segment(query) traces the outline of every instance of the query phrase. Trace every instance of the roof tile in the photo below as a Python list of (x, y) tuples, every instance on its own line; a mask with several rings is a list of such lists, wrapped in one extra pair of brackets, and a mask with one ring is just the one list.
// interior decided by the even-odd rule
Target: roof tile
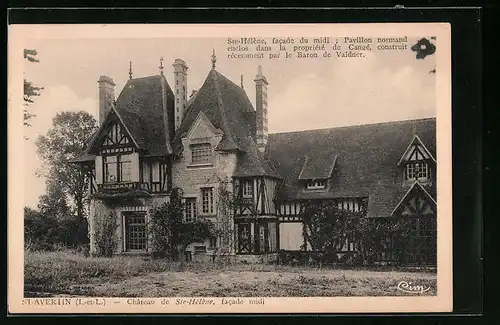
[[(407, 189), (402, 186), (402, 175), (397, 163), (416, 133), (434, 156), (436, 151), (436, 131), (435, 118), (363, 125), (297, 132), (270, 134), (266, 155), (270, 157), (280, 175), (284, 178), (284, 183), (278, 196), (279, 199), (341, 198), (350, 197), (369, 197), (368, 210), (368, 216), (389, 216), (392, 210)], [(322, 171), (316, 175), (315, 170), (324, 171), (323, 166), (331, 166), (332, 158), (338, 156), (331, 180), (331, 185), (328, 191), (321, 193), (307, 193), (299, 177), (305, 163), (305, 157), (317, 157), (309, 169), (309, 163), (305, 164), (308, 177), (323, 175)], [(435, 186), (428, 193), (435, 194)]]

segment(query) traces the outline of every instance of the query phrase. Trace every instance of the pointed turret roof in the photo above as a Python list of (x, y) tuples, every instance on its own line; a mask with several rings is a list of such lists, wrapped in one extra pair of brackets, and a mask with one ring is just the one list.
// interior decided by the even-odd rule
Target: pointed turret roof
[(255, 141), (255, 110), (244, 89), (227, 78), (212, 67), (201, 87), (189, 106), (186, 115), (177, 132), (174, 142), (174, 151), (179, 152), (183, 150), (181, 140), (187, 133), (192, 126), (197, 116), (203, 112), (214, 126), (223, 132), (223, 138), (215, 149), (219, 151), (233, 151), (238, 152), (238, 157), (236, 169), (234, 176), (238, 177), (261, 176), (280, 177), (276, 171), (257, 149)]
[(255, 127), (255, 111), (244, 90), (214, 69), (211, 69), (202, 86), (196, 94), (196, 96), (189, 106), (185, 117), (176, 133), (174, 144), (174, 151), (182, 151), (182, 145), (181, 140), (189, 130), (199, 113), (203, 111), (213, 125), (224, 133), (223, 139), (216, 149), (221, 151), (232, 150), (243, 150), (242, 141), (248, 136), (253, 136), (252, 133)]

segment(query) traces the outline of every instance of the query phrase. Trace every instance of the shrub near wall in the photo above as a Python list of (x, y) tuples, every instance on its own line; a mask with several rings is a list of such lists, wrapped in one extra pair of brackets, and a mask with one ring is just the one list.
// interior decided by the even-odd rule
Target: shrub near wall
[(104, 205), (100, 208), (96, 207), (95, 214), (94, 227), (94, 240), (95, 254), (99, 256), (111, 257), (115, 251), (118, 245), (116, 237), (117, 223), (117, 218), (116, 213), (112, 210), (107, 209)]

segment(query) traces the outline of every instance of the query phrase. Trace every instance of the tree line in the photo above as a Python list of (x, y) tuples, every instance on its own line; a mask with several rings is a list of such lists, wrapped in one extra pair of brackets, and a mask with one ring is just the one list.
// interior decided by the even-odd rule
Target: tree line
[[(25, 245), (31, 249), (51, 249), (55, 246), (60, 245), (71, 247), (83, 247), (88, 244), (87, 227), (85, 206), (87, 198), (88, 181), (80, 169), (68, 161), (82, 153), (85, 147), (86, 140), (97, 130), (98, 123), (90, 114), (83, 111), (77, 112), (59, 112), (53, 119), (51, 129), (44, 135), (40, 135), (36, 140), (37, 153), (43, 162), (42, 167), (37, 171), (37, 175), (46, 178), (46, 192), (40, 196), (37, 208), (24, 207), (25, 231)], [(30, 106), (42, 93), (43, 87), (35, 84), (24, 77), (24, 125), (30, 128), (33, 119), (37, 115), (30, 111)], [(30, 63), (41, 63), (37, 57), (38, 53), (35, 49), (24, 49), (24, 59)]]

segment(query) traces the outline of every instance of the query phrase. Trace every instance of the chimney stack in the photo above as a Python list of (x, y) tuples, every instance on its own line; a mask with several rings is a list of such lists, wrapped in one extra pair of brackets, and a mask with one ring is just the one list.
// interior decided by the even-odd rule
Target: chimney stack
[(264, 152), (267, 145), (268, 135), (268, 128), (267, 105), (267, 89), (268, 83), (265, 77), (262, 73), (262, 68), (260, 64), (258, 67), (258, 72), (254, 80), (256, 87), (256, 141), (259, 152)]
[(188, 67), (184, 61), (180, 59), (175, 59), (173, 66), (174, 68), (174, 92), (175, 96), (174, 111), (175, 121), (174, 123), (176, 131), (178, 129), (183, 119), (185, 112), (187, 108), (187, 73)]
[(99, 87), (99, 126), (103, 123), (105, 118), (107, 114), (111, 109), (112, 105), (114, 105), (115, 98), (114, 91), (115, 83), (111, 77), (101, 75), (98, 81)]

